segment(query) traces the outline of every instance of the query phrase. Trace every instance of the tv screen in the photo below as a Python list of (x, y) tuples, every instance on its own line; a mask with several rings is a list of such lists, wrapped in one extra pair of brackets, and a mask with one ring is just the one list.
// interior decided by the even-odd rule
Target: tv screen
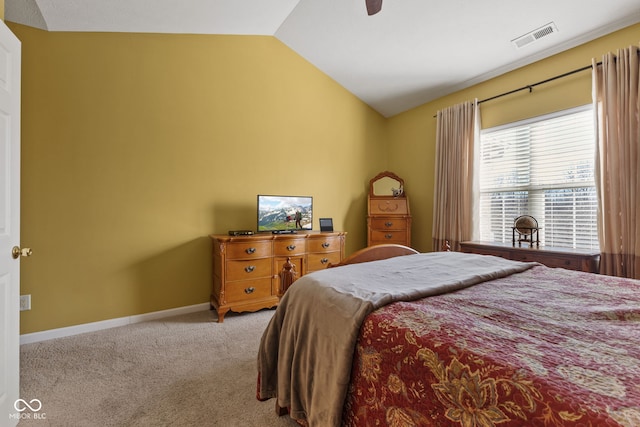
[(258, 231), (280, 231), (303, 230), (311, 230), (313, 218), (312, 212), (313, 208), (312, 196), (288, 196), (258, 195), (257, 203), (258, 207)]

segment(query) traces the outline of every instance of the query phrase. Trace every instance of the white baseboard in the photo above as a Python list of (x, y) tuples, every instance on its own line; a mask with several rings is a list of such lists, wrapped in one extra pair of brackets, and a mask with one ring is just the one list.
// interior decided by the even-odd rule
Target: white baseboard
[(210, 310), (210, 303), (203, 303), (194, 305), (170, 309), (137, 315), (129, 316), (84, 324), (32, 333), (20, 335), (20, 344), (28, 344), (58, 338), (69, 336), (132, 324), (185, 314), (201, 311)]

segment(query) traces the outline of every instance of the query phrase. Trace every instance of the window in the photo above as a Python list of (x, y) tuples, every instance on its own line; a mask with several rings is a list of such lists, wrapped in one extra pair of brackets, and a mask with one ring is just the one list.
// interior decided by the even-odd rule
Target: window
[(595, 138), (592, 106), (582, 107), (482, 131), (480, 140), (479, 181), (480, 194), (478, 204), (480, 214), (479, 233), (480, 240), (498, 242), (512, 242), (512, 226), (515, 218), (521, 215), (531, 215), (538, 220), (540, 242), (547, 246), (593, 249), (598, 249), (596, 209), (597, 203), (594, 175)]

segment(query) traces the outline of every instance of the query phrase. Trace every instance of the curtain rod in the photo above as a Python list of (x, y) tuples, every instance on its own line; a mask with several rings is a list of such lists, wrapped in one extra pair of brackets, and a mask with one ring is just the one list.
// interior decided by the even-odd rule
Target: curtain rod
[[(516, 89), (497, 95), (478, 101), (478, 104), (489, 101), (508, 95), (524, 90), (528, 89), (531, 94), (533, 87), (540, 85), (562, 78), (593, 68), (592, 65), (589, 65), (584, 67), (567, 72), (533, 84), (529, 85)], [(600, 60), (596, 65), (600, 66), (602, 63)], [(640, 53), (640, 49), (637, 49), (637, 52)]]
[[(521, 91), (528, 89), (530, 93), (532, 92), (534, 87), (556, 80), (562, 78), (587, 70), (592, 69), (592, 64), (584, 67), (567, 72), (526, 86), (506, 92), (478, 101), (478, 105), (479, 104), (512, 94)], [(601, 65), (600, 61), (597, 65)]]
[[(592, 68), (592, 64), (584, 67), (567, 72), (547, 79), (506, 92), (497, 95), (478, 101), (478, 105), (482, 103), (496, 99), (502, 97), (528, 89), (530, 93), (533, 91), (533, 87), (541, 85), (552, 81), (572, 75)], [(601, 65), (603, 63), (598, 61), (597, 65)], [(432, 117), (436, 118), (437, 114)]]
[[(530, 94), (533, 90), (533, 87), (540, 85), (562, 78), (584, 71), (594, 68), (592, 65), (588, 65), (550, 78), (516, 89), (506, 92), (478, 101), (478, 105), (479, 104), (512, 94), (521, 91), (529, 89)], [(599, 66), (602, 65), (602, 61), (595, 63)], [(636, 50), (640, 55), (640, 48)], [(432, 117), (437, 117), (437, 114)]]

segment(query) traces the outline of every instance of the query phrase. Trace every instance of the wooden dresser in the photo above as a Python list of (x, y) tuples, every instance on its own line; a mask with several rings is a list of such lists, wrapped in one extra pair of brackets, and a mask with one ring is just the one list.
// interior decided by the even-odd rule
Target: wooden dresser
[(230, 310), (237, 312), (252, 311), (276, 306), (284, 292), (280, 275), (288, 258), (294, 266), (298, 277), (313, 271), (325, 268), (330, 264), (338, 264), (344, 257), (345, 232), (299, 232), (295, 234), (258, 234), (247, 236), (209, 235), (213, 242), (213, 286), (210, 300), (211, 306), (218, 312), (218, 321), (222, 324), (225, 314)]
[(465, 242), (461, 242), (461, 252), (499, 256), (508, 259), (519, 261), (532, 262), (530, 261), (538, 262), (547, 266), (594, 273), (598, 273), (600, 256), (599, 251), (549, 247), (529, 247), (529, 245), (515, 246), (511, 243), (481, 242), (476, 242), (469, 241)]
[[(411, 247), (411, 217), (408, 198), (404, 192), (404, 181), (392, 172), (385, 171), (379, 174), (371, 180), (368, 199), (368, 214), (367, 218), (368, 232), (368, 246), (383, 244), (399, 244)], [(393, 191), (400, 194), (393, 195)]]

